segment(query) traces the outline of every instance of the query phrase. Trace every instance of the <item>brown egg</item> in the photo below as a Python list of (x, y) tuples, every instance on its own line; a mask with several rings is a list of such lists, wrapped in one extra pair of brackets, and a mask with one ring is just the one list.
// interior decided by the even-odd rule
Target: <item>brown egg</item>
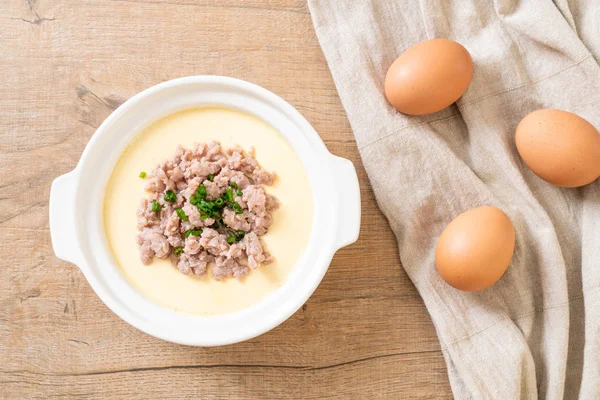
[(564, 111), (552, 109), (541, 109), (528, 114), (518, 125), (516, 131), (516, 144), (518, 151), (526, 165), (539, 177), (555, 185), (566, 187), (576, 187), (585, 185), (600, 177), (600, 134), (589, 122), (575, 114)]
[(475, 291), (484, 289), (495, 283), (504, 273), (510, 264), (515, 246), (515, 233), (512, 223), (505, 213), (495, 207), (485, 206), (466, 211), (454, 219), (444, 230), (438, 240), (435, 257), (437, 269), (444, 280), (453, 287), (465, 291)]
[(434, 39), (421, 42), (409, 48), (397, 58), (389, 68), (385, 80), (385, 94), (389, 102), (400, 112), (412, 115), (422, 115), (437, 112), (449, 106), (461, 97), (468, 87), (471, 81), (473, 72), (473, 63), (469, 52), (459, 43), (446, 39)]

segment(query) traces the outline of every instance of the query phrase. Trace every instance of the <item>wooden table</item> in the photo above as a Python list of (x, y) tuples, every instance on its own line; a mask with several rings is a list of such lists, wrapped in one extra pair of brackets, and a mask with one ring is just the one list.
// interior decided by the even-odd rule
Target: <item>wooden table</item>
[[(52, 398), (119, 399), (170, 399), (413, 398), (451, 398), (444, 362), (431, 320), (415, 288), (401, 268), (394, 237), (376, 205), (346, 117), (312, 26), (305, 0), (0, 0), (0, 259), (0, 397), (7, 399)], [(303, 308), (275, 330), (248, 342), (219, 348), (192, 348), (164, 342), (134, 329), (110, 312), (93, 292), (78, 268), (54, 257), (48, 230), (48, 198), (52, 179), (73, 169), (94, 130), (119, 104), (141, 90), (168, 79), (197, 74), (229, 75), (260, 84), (290, 102), (310, 121), (333, 153), (351, 159), (358, 169), (362, 190), (363, 225), (359, 242), (339, 252), (319, 288)]]

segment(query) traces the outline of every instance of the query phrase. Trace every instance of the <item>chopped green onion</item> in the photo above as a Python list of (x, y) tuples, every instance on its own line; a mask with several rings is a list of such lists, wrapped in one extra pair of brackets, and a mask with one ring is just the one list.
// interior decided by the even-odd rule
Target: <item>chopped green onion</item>
[(174, 203), (177, 199), (177, 197), (175, 193), (171, 190), (167, 190), (164, 196), (164, 200), (167, 202)]
[(190, 229), (186, 231), (184, 235), (185, 238), (189, 237), (190, 235), (195, 236), (201, 236), (201, 235), (203, 231), (202, 229), (194, 230), (195, 229)]
[(189, 221), (189, 219), (185, 213), (183, 209), (180, 208), (175, 210), (177, 214), (182, 221), (187, 222)]
[(192, 195), (191, 197), (190, 195), (190, 200), (189, 200), (192, 205), (197, 205), (199, 201), (196, 195)]
[(200, 210), (205, 212), (210, 213), (212, 210), (212, 203), (201, 199), (197, 206)]
[(206, 198), (207, 192), (206, 187), (204, 184), (200, 184), (197, 190), (197, 193), (200, 199), (202, 199)]
[(232, 202), (234, 201), (234, 198), (232, 190), (229, 188), (227, 188), (225, 192), (225, 196), (227, 201)]
[(235, 213), (236, 214), (242, 214), (244, 211), (240, 205), (238, 204), (240, 203), (235, 202), (233, 205)]
[(214, 180), (214, 176), (213, 174), (209, 174), (207, 177), (207, 180), (211, 182), (215, 181)]
[(233, 182), (230, 182), (229, 186), (234, 189), (238, 189), (238, 186), (236, 182), (232, 181)]
[[(190, 202), (195, 205), (198, 209), (200, 213), (201, 219), (206, 220), (204, 219), (213, 218), (218, 221), (218, 220), (222, 219), (221, 210), (226, 204), (229, 208), (233, 207), (227, 199), (227, 194), (224, 194), (221, 198), (217, 198), (217, 199), (213, 201), (209, 201), (204, 199), (199, 199), (197, 194), (196, 197), (190, 199)], [(220, 224), (224, 226), (223, 222)], [(228, 188), (227, 190), (232, 190)]]
[(237, 196), (241, 197), (243, 193), (241, 189), (237, 189), (236, 192)]
[(141, 173), (140, 171), (139, 177), (143, 179), (146, 178), (147, 174), (146, 172), (142, 171)]
[(227, 232), (226, 232), (229, 236), (227, 239), (229, 243), (238, 242), (242, 240), (245, 235), (245, 232), (241, 230), (237, 231), (235, 231), (229, 228), (226, 229)]
[(153, 212), (160, 212), (162, 208), (162, 207), (158, 202), (157, 200), (154, 200), (153, 199), (151, 208)]
[(183, 247), (177, 247), (175, 248), (173, 253), (175, 257), (180, 257), (182, 255), (183, 251)]

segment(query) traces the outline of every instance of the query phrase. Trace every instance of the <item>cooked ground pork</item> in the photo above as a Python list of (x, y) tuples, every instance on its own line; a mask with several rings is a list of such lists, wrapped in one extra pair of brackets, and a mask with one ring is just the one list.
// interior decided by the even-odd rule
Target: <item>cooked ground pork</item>
[(169, 258), (181, 273), (203, 277), (211, 264), (213, 279), (220, 280), (232, 277), (241, 279), (253, 269), (272, 260), (259, 238), (266, 233), (272, 221), (272, 213), (278, 206), (278, 199), (267, 193), (262, 185), (272, 185), (276, 175), (261, 168), (254, 157), (237, 146), (223, 151), (219, 142), (212, 141), (206, 144), (196, 144), (191, 150), (178, 146), (174, 156), (156, 167), (150, 176), (146, 189), (149, 194), (147, 198), (143, 198), (137, 211), (138, 229), (137, 241), (140, 246), (140, 256), (143, 263), (149, 266), (155, 257), (164, 259)]

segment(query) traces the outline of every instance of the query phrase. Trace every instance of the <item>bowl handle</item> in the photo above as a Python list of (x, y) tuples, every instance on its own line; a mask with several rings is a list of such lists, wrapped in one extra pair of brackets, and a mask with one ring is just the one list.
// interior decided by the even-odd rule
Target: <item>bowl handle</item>
[(335, 185), (339, 200), (338, 219), (339, 223), (338, 232), (338, 236), (336, 240), (336, 245), (338, 249), (353, 243), (358, 239), (360, 229), (361, 217), (361, 205), (360, 190), (356, 170), (352, 162), (346, 159), (332, 155), (331, 160), (331, 165), (335, 181)]
[(77, 237), (74, 202), (75, 204), (75, 191), (76, 171), (72, 171), (57, 178), (53, 181), (50, 192), (49, 211), (50, 232), (54, 252), (58, 258), (72, 263), (81, 267), (83, 258), (81, 254)]

